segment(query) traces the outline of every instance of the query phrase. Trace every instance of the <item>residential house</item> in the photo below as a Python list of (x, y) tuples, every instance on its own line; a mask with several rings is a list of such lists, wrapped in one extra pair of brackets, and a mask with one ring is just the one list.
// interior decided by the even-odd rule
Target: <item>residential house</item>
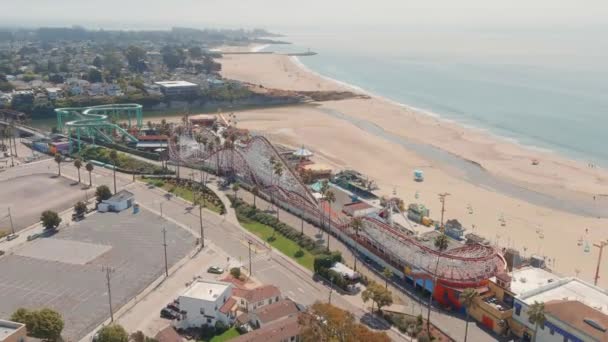
[(301, 329), (299, 322), (299, 314), (294, 314), (275, 321), (261, 328), (232, 339), (231, 342), (296, 342), (301, 341), (300, 337)]
[(289, 299), (284, 299), (274, 303), (260, 307), (250, 312), (241, 314), (236, 320), (238, 326), (241, 331), (249, 331), (261, 328), (277, 320), (300, 312), (301, 308), (298, 304)]
[(234, 288), (233, 296), (237, 302), (238, 306), (244, 311), (247, 312), (255, 310), (258, 308), (277, 302), (282, 298), (281, 293), (279, 288), (273, 285), (265, 285), (252, 289), (246, 289)]
[(57, 87), (48, 87), (50, 88), (45, 88), (48, 98), (48, 99), (52, 101), (61, 98), (61, 93), (62, 89)]

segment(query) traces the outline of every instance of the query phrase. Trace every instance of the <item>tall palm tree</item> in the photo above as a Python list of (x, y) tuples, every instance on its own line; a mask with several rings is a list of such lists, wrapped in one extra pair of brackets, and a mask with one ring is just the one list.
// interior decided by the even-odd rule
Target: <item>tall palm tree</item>
[[(277, 186), (277, 188), (284, 170), (283, 169), (283, 164), (279, 162), (275, 162), (273, 168), (273, 173), (276, 177), (275, 182), (276, 180)], [(275, 203), (277, 214), (277, 220), (279, 220), (279, 217), (280, 209)]]
[[(437, 284), (437, 274), (441, 253), (447, 249), (449, 242), (447, 237), (444, 233), (435, 238), (434, 245), (437, 250), (438, 250), (439, 254), (437, 255), (437, 259), (434, 274), (434, 279), (433, 286), (435, 287)], [(429, 297), (427, 307), (428, 311), (427, 316), (427, 333), (430, 334), (430, 321), (431, 305), (434, 291), (431, 291)]]
[(89, 187), (92, 187), (92, 171), (94, 170), (94, 166), (91, 162), (87, 162), (87, 165), (86, 163), (85, 167), (89, 174)]
[(74, 160), (74, 167), (77, 168), (78, 176), (78, 182), (80, 185), (81, 181), (80, 169), (82, 166), (82, 161), (78, 158)]
[(253, 204), (254, 210), (256, 207), (256, 199), (259, 192), (259, 191), (258, 187), (254, 185), (251, 189), (251, 192), (253, 196)]
[(528, 311), (529, 320), (535, 325), (535, 331), (534, 335), (533, 342), (536, 342), (537, 338), (537, 334), (539, 326), (543, 326), (546, 320), (544, 303), (535, 301), (529, 308)]
[(117, 192), (116, 185), (116, 164), (118, 159), (118, 155), (116, 151), (117, 150), (111, 150), (109, 156), (109, 157), (113, 164), (113, 176), (114, 190), (114, 194), (118, 193)]
[(358, 237), (359, 236), (359, 232), (362, 228), (363, 226), (363, 222), (361, 217), (355, 217), (351, 220), (350, 224), (351, 228), (355, 231), (355, 235)]
[(239, 183), (237, 182), (236, 182), (232, 185), (232, 189), (234, 193), (234, 198), (236, 202), (237, 196), (237, 192), (239, 191), (240, 187)]
[(58, 153), (56, 153), (54, 157), (54, 161), (57, 163), (58, 167), (58, 176), (61, 176), (61, 166), (62, 156)]
[(333, 191), (329, 190), (325, 193), (325, 200), (327, 201), (328, 205), (328, 221), (329, 225), (327, 233), (327, 251), (329, 251), (329, 244), (331, 232), (331, 221), (332, 223), (331, 216), (331, 206), (336, 200), (335, 194)]
[(470, 309), (476, 305), (476, 298), (478, 297), (478, 293), (475, 289), (471, 288), (467, 288), (460, 294), (460, 300), (462, 304), (466, 309), (466, 318), (465, 333), (464, 342), (468, 341), (467, 340), (468, 334), (468, 330), (470, 314)]
[(385, 267), (382, 273), (385, 278), (385, 289), (388, 289), (388, 281), (393, 277), (393, 273), (389, 268)]

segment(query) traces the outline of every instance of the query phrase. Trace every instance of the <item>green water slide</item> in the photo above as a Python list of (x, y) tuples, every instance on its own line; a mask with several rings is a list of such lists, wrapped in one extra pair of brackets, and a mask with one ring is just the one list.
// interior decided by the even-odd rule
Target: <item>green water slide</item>
[(55, 109), (57, 116), (57, 127), (58, 131), (68, 136), (70, 140), (70, 152), (72, 152), (74, 140), (76, 141), (78, 150), (80, 152), (81, 144), (81, 137), (85, 137), (94, 142), (99, 141), (109, 143), (116, 143), (116, 137), (120, 137), (120, 141), (138, 142), (137, 138), (115, 123), (121, 120), (127, 120), (127, 125), (128, 129), (132, 128), (132, 121), (135, 120), (135, 125), (139, 130), (143, 125), (142, 110), (142, 106), (138, 104), (110, 104), (90, 107), (70, 108), (59, 108)]

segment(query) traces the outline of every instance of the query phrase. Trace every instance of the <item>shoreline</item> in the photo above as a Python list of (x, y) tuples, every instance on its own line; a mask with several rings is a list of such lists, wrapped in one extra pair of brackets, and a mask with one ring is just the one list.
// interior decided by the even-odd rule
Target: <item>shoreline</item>
[[(450, 193), (446, 206), (446, 218), (457, 218), (469, 232), (481, 235), (502, 247), (515, 248), (525, 255), (536, 254), (546, 257), (550, 266), (560, 273), (569, 275), (578, 267), (582, 279), (592, 280), (597, 251), (586, 252), (576, 243), (580, 239), (592, 243), (605, 239), (605, 229), (608, 219), (597, 218), (595, 214), (608, 209), (608, 197), (599, 195), (608, 193), (608, 174), (602, 169), (585, 167), (583, 163), (566, 159), (551, 151), (533, 151), (528, 148), (452, 122), (447, 122), (381, 98), (373, 97), (369, 99), (351, 99), (272, 109), (260, 109), (235, 113), (240, 127), (265, 135), (273, 142), (294, 148), (304, 145), (315, 153), (314, 160), (335, 170), (355, 169), (375, 180), (380, 188), (377, 194), (389, 196), (396, 194), (406, 202), (424, 203), (431, 211), (431, 217), (438, 218), (441, 207), (436, 195), (446, 192)], [(269, 88), (293, 90), (342, 90), (346, 87), (302, 69), (292, 58), (275, 55), (250, 55), (246, 56), (227, 56), (222, 59), (224, 77), (262, 85)], [(467, 173), (467, 169), (483, 170), (502, 184), (489, 184), (476, 173)], [(413, 182), (411, 171), (419, 168), (425, 172), (425, 182)], [(608, 277), (601, 277), (600, 284), (608, 287)], [(534, 158), (540, 159), (540, 165), (531, 165)], [(501, 217), (508, 223), (502, 226)]]
[[(586, 156), (590, 158), (585, 159), (582, 152), (577, 156), (567, 155), (568, 153), (552, 147), (539, 146), (532, 143), (523, 142), (516, 136), (503, 135), (492, 131), (491, 127), (483, 127), (470, 123), (463, 122), (457, 119), (449, 118), (437, 112), (398, 101), (377, 93), (368, 90), (360, 86), (349, 83), (323, 74), (312, 69), (304, 64), (298, 56), (290, 56), (291, 61), (304, 71), (314, 75), (329, 82), (332, 82), (338, 85), (354, 92), (358, 92), (363, 94), (419, 114), (427, 116), (441, 121), (447, 124), (454, 124), (460, 126), (465, 129), (488, 135), (492, 138), (503, 142), (513, 144), (525, 149), (542, 153), (553, 154), (562, 158), (582, 163), (594, 158)], [(603, 168), (608, 166), (608, 161), (599, 161), (598, 164)], [(473, 160), (458, 156), (464, 159), (481, 165)], [(569, 147), (565, 150), (571, 150)]]

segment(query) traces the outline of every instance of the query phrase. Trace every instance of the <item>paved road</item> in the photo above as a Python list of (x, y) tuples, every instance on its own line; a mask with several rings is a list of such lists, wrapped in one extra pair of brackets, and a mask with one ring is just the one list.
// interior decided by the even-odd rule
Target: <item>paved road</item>
[[(206, 240), (208, 244), (204, 252), (194, 258), (195, 262), (182, 264), (161, 286), (166, 286), (164, 292), (156, 292), (156, 287), (146, 289), (150, 294), (140, 294), (136, 300), (126, 304), (128, 310), (124, 317), (125, 322), (135, 322), (127, 312), (145, 312), (139, 319), (140, 324), (128, 323), (132, 327), (141, 329), (151, 324), (158, 324), (153, 321), (146, 325), (141, 317), (154, 317), (166, 303), (179, 295), (186, 284), (179, 279), (192, 279), (197, 273), (186, 272), (186, 270), (200, 271), (206, 265), (219, 261), (221, 267), (242, 262), (246, 267), (248, 263), (248, 239), (257, 239), (235, 223), (236, 219), (232, 211), (223, 217), (209, 211), (203, 213)], [(311, 304), (317, 301), (326, 301), (329, 295), (329, 288), (312, 280), (312, 273), (281, 254), (272, 250), (264, 250), (262, 241), (258, 241), (259, 251), (253, 258), (253, 276), (261, 283), (274, 284), (281, 288), (284, 294), (303, 304)], [(141, 205), (150, 210), (160, 212), (161, 202), (164, 217), (191, 230), (193, 234), (198, 236), (199, 228), (198, 210), (189, 211), (190, 204), (178, 198), (166, 199), (164, 190), (152, 189), (142, 183), (134, 183), (130, 175), (117, 174), (118, 189), (125, 187), (136, 195), (136, 199)], [(359, 318), (367, 317), (368, 315), (358, 296), (342, 296), (333, 292), (332, 303), (355, 314)], [(47, 173), (54, 161), (43, 161), (25, 165), (9, 170), (20, 174)], [(93, 186), (104, 184), (112, 187), (112, 171), (96, 167), (93, 173)], [(63, 175), (73, 179), (77, 178), (76, 168), (67, 166), (62, 168)], [(386, 331), (393, 340), (407, 340), (404, 336), (392, 329)], [(21, 238), (15, 241), (0, 243), (0, 248), (23, 242)], [(30, 233), (40, 228), (31, 227), (24, 232)], [(147, 296), (155, 296), (156, 300), (147, 300)], [(86, 175), (83, 180), (88, 180), (88, 175)], [(82, 340), (87, 341), (90, 335)], [(225, 195), (220, 196), (225, 199)]]

